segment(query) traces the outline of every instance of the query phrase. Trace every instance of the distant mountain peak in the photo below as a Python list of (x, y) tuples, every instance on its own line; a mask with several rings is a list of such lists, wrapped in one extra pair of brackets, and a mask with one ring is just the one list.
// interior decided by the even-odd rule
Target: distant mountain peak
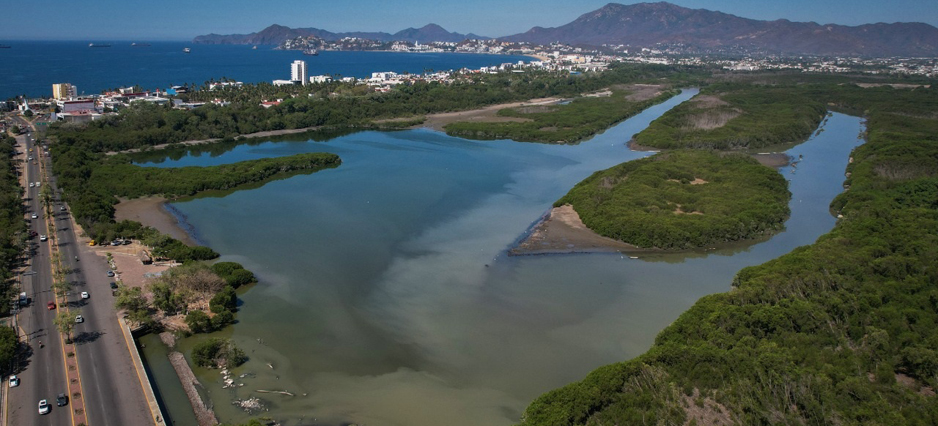
[(381, 42), (402, 41), (427, 43), (434, 42), (460, 42), (469, 38), (480, 39), (488, 39), (474, 34), (470, 36), (448, 31), (436, 23), (430, 23), (420, 28), (408, 28), (392, 35), (384, 32), (355, 32), (335, 33), (315, 28), (292, 28), (277, 24), (273, 24), (256, 33), (227, 35), (209, 34), (195, 37), (194, 42), (208, 44), (253, 44), (278, 45), (282, 42), (300, 37), (306, 37), (315, 36), (329, 41), (333, 41), (348, 37), (366, 38), (376, 40)]
[(499, 39), (507, 41), (521, 41), (539, 44), (558, 42), (574, 45), (627, 45), (635, 47), (654, 47), (676, 45), (701, 51), (718, 51), (728, 49), (743, 49), (747, 51), (780, 54), (888, 56), (935, 56), (938, 52), (938, 29), (929, 25), (917, 23), (873, 24), (853, 27), (830, 24), (822, 26), (812, 22), (801, 23), (785, 20), (763, 21), (744, 18), (721, 12), (702, 9), (691, 9), (665, 2), (626, 4), (611, 3), (582, 15), (568, 24), (553, 28), (533, 27), (529, 31)]

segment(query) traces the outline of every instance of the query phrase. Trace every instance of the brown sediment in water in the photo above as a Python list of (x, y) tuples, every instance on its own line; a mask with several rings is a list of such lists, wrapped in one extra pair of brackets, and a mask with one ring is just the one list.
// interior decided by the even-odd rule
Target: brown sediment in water
[(124, 220), (132, 220), (154, 228), (190, 246), (198, 245), (194, 240), (180, 225), (176, 217), (166, 211), (164, 205), (168, 200), (162, 197), (153, 196), (127, 200), (123, 198), (115, 207), (115, 219), (119, 221)]
[(623, 252), (644, 252), (648, 250), (613, 239), (599, 235), (585, 226), (572, 206), (568, 205), (553, 208), (531, 231), (517, 246), (508, 251), (510, 255), (558, 254), (568, 253)]

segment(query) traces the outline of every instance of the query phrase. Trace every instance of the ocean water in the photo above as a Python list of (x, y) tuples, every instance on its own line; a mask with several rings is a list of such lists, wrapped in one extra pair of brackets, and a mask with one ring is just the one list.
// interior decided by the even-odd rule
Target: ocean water
[[(335, 152), (344, 160), (338, 168), (271, 182), (259, 188), (174, 203), (174, 207), (210, 247), (256, 272), (261, 282), (240, 292), (239, 323), (215, 335), (232, 338), (251, 358), (234, 372), (238, 386), (224, 390), (218, 371), (195, 369), (222, 422), (243, 422), (251, 416), (230, 404), (232, 400), (258, 396), (270, 411), (262, 413), (289, 425), (509, 425), (517, 422), (526, 406), (541, 393), (579, 379), (599, 366), (632, 358), (647, 350), (657, 333), (704, 295), (729, 290), (732, 277), (743, 267), (762, 263), (814, 241), (835, 226), (827, 206), (841, 190), (849, 152), (860, 143), (861, 119), (836, 114), (825, 123), (825, 131), (786, 152), (804, 161), (780, 171), (790, 181), (792, 213), (784, 231), (767, 240), (709, 251), (631, 258), (617, 254), (594, 254), (506, 257), (505, 250), (565, 192), (595, 171), (651, 154), (629, 150), (624, 143), (663, 113), (695, 93), (687, 92), (646, 111), (579, 145), (560, 146), (503, 141), (470, 141), (427, 130), (352, 133), (325, 141), (301, 140), (262, 143), (144, 163), (153, 167), (219, 164), (308, 152)], [(206, 336), (199, 335), (179, 342), (184, 352)], [(257, 390), (284, 390), (296, 396), (262, 393)]]
[[(245, 45), (201, 45), (183, 42), (148, 42), (150, 46), (132, 47), (130, 41), (112, 42), (109, 48), (90, 48), (87, 42), (17, 41), (0, 41), (12, 48), (0, 50), (0, 100), (21, 95), (31, 97), (50, 97), (53, 83), (69, 83), (77, 86), (79, 93), (95, 94), (107, 89), (137, 85), (149, 90), (191, 83), (200, 84), (211, 79), (229, 78), (248, 83), (269, 82), (275, 79), (289, 79), (291, 62), (298, 59), (307, 61), (309, 75), (337, 75), (361, 78), (370, 77), (372, 72), (386, 71), (420, 73), (428, 70), (475, 69), (509, 62), (530, 61), (530, 57), (481, 54), (372, 52), (322, 52), (317, 56), (307, 56), (298, 51), (278, 51), (269, 46), (260, 46), (255, 50)], [(183, 53), (185, 47), (191, 47), (191, 54)]]

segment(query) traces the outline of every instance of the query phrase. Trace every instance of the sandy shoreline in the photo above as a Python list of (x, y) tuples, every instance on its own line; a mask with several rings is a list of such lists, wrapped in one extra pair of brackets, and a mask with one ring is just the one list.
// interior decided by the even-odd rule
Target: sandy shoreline
[(132, 220), (154, 228), (190, 246), (200, 245), (184, 229), (175, 217), (166, 210), (164, 205), (168, 200), (162, 197), (153, 196), (127, 200), (123, 199), (115, 207), (115, 221)]
[(600, 235), (585, 226), (572, 206), (568, 205), (553, 208), (523, 239), (517, 246), (509, 250), (509, 255), (567, 254), (572, 253), (620, 252), (636, 253), (648, 250)]

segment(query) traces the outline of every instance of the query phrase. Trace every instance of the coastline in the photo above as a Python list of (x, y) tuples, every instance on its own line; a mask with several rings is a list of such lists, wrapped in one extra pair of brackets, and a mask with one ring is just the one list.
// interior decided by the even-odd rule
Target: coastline
[(602, 236), (587, 228), (571, 205), (567, 204), (562, 206), (553, 208), (539, 220), (525, 236), (512, 248), (507, 253), (512, 256), (527, 255), (616, 252), (623, 253), (633, 253), (648, 252), (652, 250), (642, 248), (617, 240)]
[(183, 227), (178, 218), (167, 210), (167, 199), (163, 197), (154, 196), (132, 199), (122, 199), (115, 207), (115, 221), (132, 220), (154, 228), (180, 241), (189, 246), (195, 246), (200, 245), (194, 237)]

